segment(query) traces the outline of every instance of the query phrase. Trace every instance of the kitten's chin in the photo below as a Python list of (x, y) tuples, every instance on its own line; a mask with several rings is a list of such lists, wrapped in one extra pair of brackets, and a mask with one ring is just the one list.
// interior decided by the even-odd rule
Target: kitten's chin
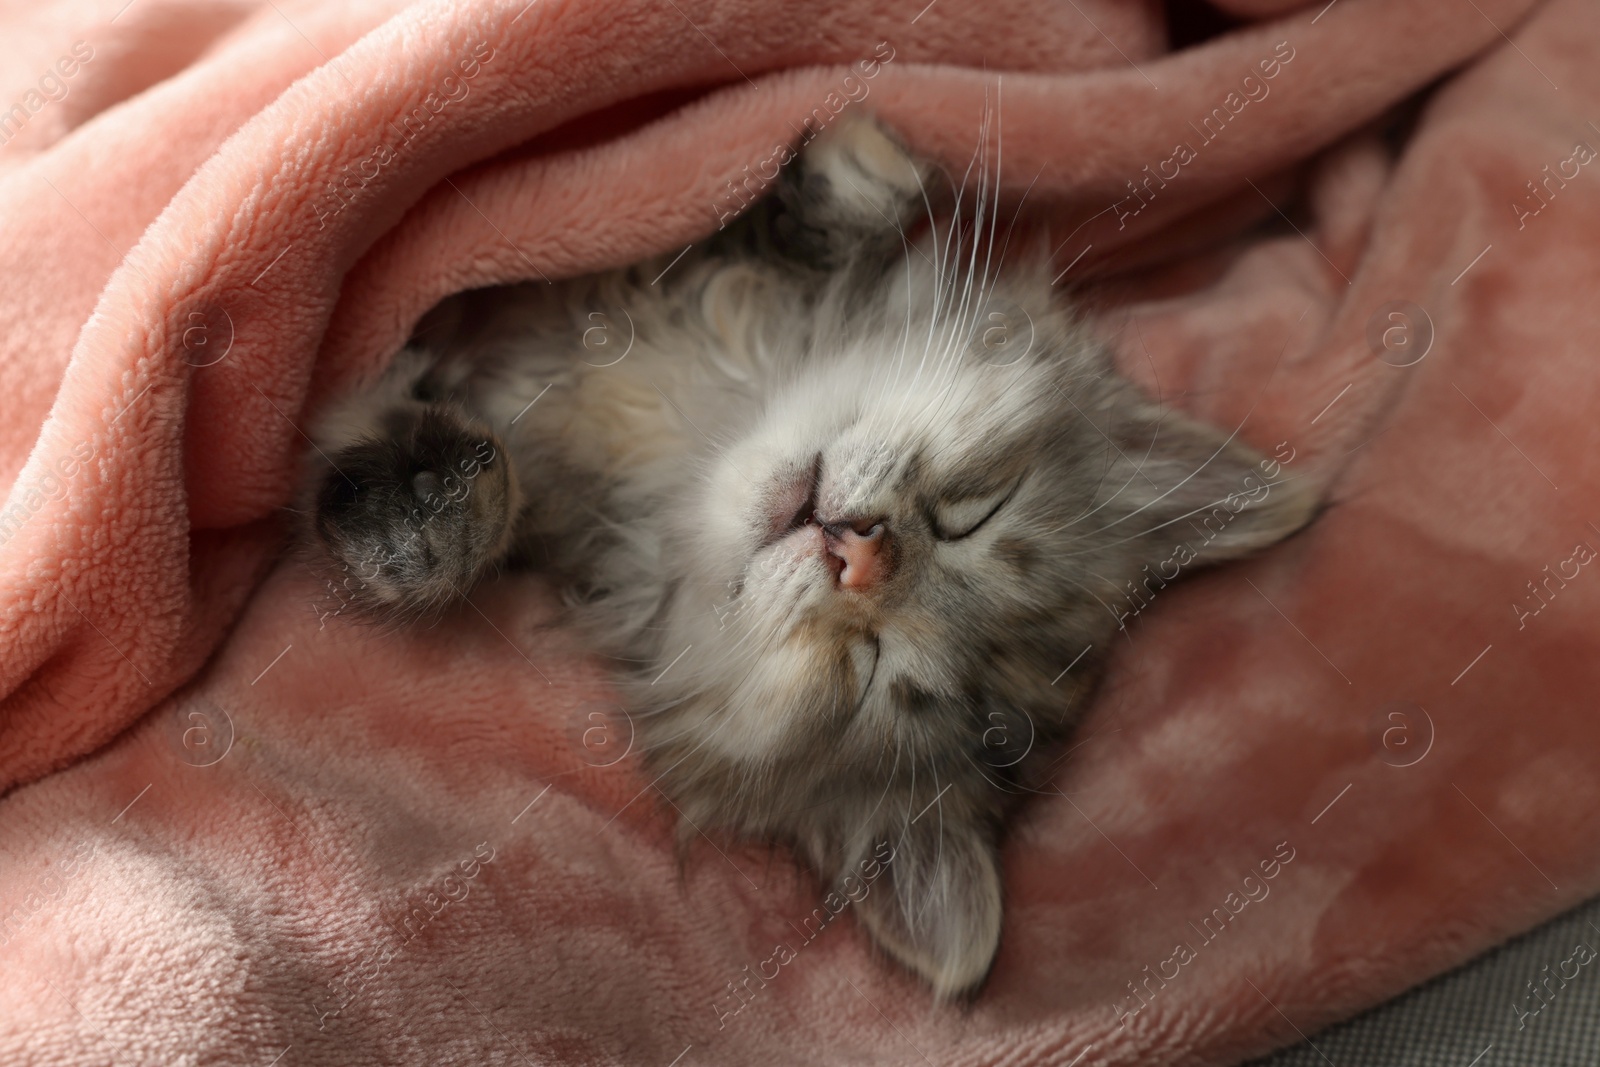
[[(859, 694), (862, 668), (871, 669), (876, 659), (851, 655), (834, 635), (819, 632), (816, 627), (802, 626), (780, 641), (751, 654), (748, 667), (733, 684), (691, 693), (672, 710), (672, 730), (695, 747), (746, 769), (780, 766), (794, 759), (825, 724), (852, 714)], [(734, 641), (711, 652), (728, 652)]]

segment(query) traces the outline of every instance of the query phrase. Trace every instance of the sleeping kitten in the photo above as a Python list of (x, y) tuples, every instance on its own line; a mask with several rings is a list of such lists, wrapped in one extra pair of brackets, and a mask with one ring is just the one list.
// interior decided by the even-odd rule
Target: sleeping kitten
[(1006, 263), (981, 188), (976, 223), (926, 227), (925, 169), (871, 120), (837, 122), (788, 167), (773, 196), (685, 256), (591, 277), (465, 293), (440, 306), (380, 382), (325, 413), (307, 496), (311, 544), (360, 580), (349, 592), (354, 608), (390, 621), (430, 615), (450, 606), (504, 562), (536, 565), (554, 573), (602, 646), (619, 659), (649, 775), (690, 827), (796, 846), (827, 883), (891, 856), (855, 910), (880, 947), (948, 997), (975, 989), (987, 973), (999, 942), (1003, 901), (997, 852), (1005, 816), (1039, 780), (1047, 752), (1080, 712), (1094, 671), (1061, 669), (1088, 647), (1105, 647), (1132, 582), (1148, 590), (1160, 560), (1178, 566), (1236, 558), (1279, 540), (1308, 521), (1313, 500), (1260, 474), (1270, 465), (1234, 439), (1155, 406), (1112, 372), (1108, 356), (1053, 294), (1045, 255), (1017, 253)]

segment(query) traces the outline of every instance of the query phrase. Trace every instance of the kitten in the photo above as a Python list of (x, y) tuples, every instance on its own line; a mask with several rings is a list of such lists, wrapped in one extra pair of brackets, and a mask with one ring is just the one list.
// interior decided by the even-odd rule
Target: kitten
[[(1313, 499), (1262, 474), (1271, 464), (1233, 439), (1152, 404), (1112, 371), (1107, 354), (1054, 295), (1045, 256), (997, 247), (994, 211), (961, 225), (958, 194), (949, 226), (907, 231), (916, 218), (936, 218), (919, 165), (874, 121), (842, 120), (816, 139), (749, 214), (681, 257), (567, 282), (471, 291), (440, 306), (378, 384), (333, 406), (321, 420), (307, 498), (310, 544), (361, 580), (344, 584), (353, 608), (391, 622), (439, 613), (503, 563), (536, 564), (557, 577), (601, 646), (629, 666), (622, 679), (649, 774), (688, 826), (797, 847), (825, 881), (850, 890), (859, 917), (880, 947), (948, 997), (976, 989), (999, 944), (1003, 900), (997, 852), (1006, 814), (1040, 781), (1046, 754), (1081, 711), (1094, 671), (1061, 668), (1087, 647), (1105, 647), (1130, 589), (1164, 586), (1178, 568), (1238, 557), (1282, 539), (1309, 520)], [(858, 896), (865, 867), (878, 877)]]

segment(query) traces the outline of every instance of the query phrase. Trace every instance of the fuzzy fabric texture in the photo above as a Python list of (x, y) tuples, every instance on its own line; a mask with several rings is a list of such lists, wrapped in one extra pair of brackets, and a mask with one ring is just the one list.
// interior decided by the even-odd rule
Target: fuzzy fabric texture
[[(1590, 294), (1600, 282), (1600, 204), (1589, 165), (1600, 145), (1600, 12), (1582, 1), (1228, 0), (1228, 32), (1177, 48), (1160, 5), (1095, 0), (761, 3), (754, 0), (270, 3), (111, 2), (0, 10), (0, 396), (0, 788), (0, 1058), (9, 1063), (1224, 1063), (1261, 1051), (1382, 999), (1599, 890), (1600, 729), (1592, 712), (1600, 602), (1587, 566), (1600, 546)], [(678, 249), (708, 233), (808, 115), (870, 107), (922, 153), (964, 170), (985, 113), (999, 116), (1006, 188), (1058, 239), (1063, 288), (1080, 286), (1128, 371), (1171, 402), (1231, 428), (1325, 488), (1332, 506), (1310, 530), (1266, 555), (1132, 604), (1104, 691), (1048, 795), (1032, 804), (1007, 847), (1005, 938), (990, 982), (972, 1006), (935, 1006), (784, 856), (697, 840), (680, 868), (666, 807), (639, 770), (598, 662), (557, 626), (550, 591), (534, 576), (506, 576), (435, 628), (386, 636), (339, 617), (306, 565), (283, 559), (285, 517), (310, 410), (375, 372), (437, 298), (472, 285), (580, 273)], [(1378, 130), (1375, 117), (1443, 78), (1404, 130)]]

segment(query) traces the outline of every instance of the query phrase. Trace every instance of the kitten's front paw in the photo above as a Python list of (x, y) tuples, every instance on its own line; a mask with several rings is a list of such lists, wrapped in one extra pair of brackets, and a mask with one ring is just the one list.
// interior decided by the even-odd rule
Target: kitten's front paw
[(905, 226), (922, 205), (922, 191), (929, 168), (917, 162), (886, 128), (871, 117), (855, 114), (839, 118), (802, 151), (798, 163), (787, 171), (777, 194), (787, 212), (774, 222), (774, 237), (786, 256), (824, 268), (840, 265), (856, 255), (877, 256), (900, 246)]
[(821, 206), (837, 223), (847, 221), (857, 226), (874, 228), (897, 225), (920, 197), (926, 171), (889, 130), (874, 118), (853, 114), (828, 127), (805, 151), (801, 158), (806, 180), (823, 186), (816, 191)]
[(484, 426), (445, 406), (431, 406), (388, 413), (379, 432), (333, 454), (315, 495), (314, 531), (340, 573), (328, 584), (340, 607), (387, 618), (429, 614), (464, 596), (471, 584), (506, 553), (517, 509), (516, 488), (505, 447)]

